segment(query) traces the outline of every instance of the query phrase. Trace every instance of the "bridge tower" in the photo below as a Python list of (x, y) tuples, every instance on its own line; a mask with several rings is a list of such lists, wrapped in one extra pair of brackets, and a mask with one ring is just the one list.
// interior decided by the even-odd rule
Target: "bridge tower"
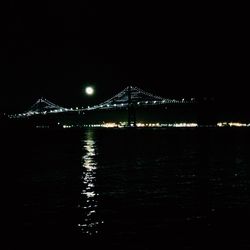
[(128, 108), (128, 127), (132, 127), (131, 126), (132, 123), (135, 128), (136, 126), (136, 109), (135, 104), (132, 100), (131, 95), (131, 91), (132, 87), (130, 86), (129, 85), (127, 90), (128, 100), (128, 106), (127, 104)]

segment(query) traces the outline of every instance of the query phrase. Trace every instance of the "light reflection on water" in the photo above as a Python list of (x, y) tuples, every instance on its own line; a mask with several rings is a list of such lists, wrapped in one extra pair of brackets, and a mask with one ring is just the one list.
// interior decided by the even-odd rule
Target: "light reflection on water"
[[(138, 249), (158, 249), (162, 243), (171, 250), (173, 243), (175, 249), (204, 249), (204, 242), (209, 242), (211, 248), (235, 245), (234, 249), (249, 249), (249, 237), (246, 229), (249, 224), (250, 157), (249, 152), (249, 132), (241, 130), (216, 130), (208, 128), (200, 130), (153, 130), (149, 129), (123, 130), (92, 129), (81, 131), (67, 130), (61, 131), (37, 130), (27, 138), (21, 138), (12, 142), (19, 157), (17, 163), (10, 166), (15, 170), (22, 163), (24, 174), (18, 183), (24, 186), (24, 218), (25, 228), (21, 235), (29, 240), (32, 235), (41, 235), (43, 240), (55, 235), (63, 240), (63, 236), (71, 236), (83, 243), (92, 244), (100, 244), (102, 248), (107, 246), (111, 249), (135, 249), (134, 241), (138, 242)], [(28, 157), (24, 157), (27, 152), (32, 152)], [(81, 178), (80, 189), (79, 193), (79, 178)], [(81, 137), (81, 146), (78, 144)], [(75, 207), (76, 201), (79, 206)]]
[(82, 233), (86, 235), (91, 235), (99, 233), (98, 227), (103, 223), (98, 217), (97, 210), (98, 206), (98, 202), (97, 197), (99, 195), (96, 191), (95, 187), (96, 181), (96, 177), (97, 163), (95, 158), (97, 153), (96, 150), (96, 144), (94, 136), (94, 130), (87, 130), (85, 133), (83, 141), (82, 140), (84, 154), (82, 158), (82, 164), (83, 170), (81, 180), (82, 178), (82, 182), (83, 188), (81, 194), (81, 198), (79, 206), (82, 212), (82, 221), (78, 225), (81, 229)]

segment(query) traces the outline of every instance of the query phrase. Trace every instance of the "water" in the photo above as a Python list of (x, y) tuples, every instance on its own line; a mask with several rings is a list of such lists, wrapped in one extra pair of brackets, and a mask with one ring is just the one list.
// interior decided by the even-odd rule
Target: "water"
[(30, 245), (33, 239), (40, 244), (51, 244), (52, 239), (57, 244), (83, 245), (96, 249), (101, 246), (111, 249), (206, 249), (223, 248), (232, 246), (236, 249), (250, 249), (250, 241), (247, 233), (250, 221), (250, 154), (249, 129), (232, 128), (172, 129), (97, 129), (75, 130), (68, 129), (60, 130), (34, 130), (16, 131), (11, 137), (11, 150), (13, 159), (9, 160), (17, 190), (13, 198), (18, 197), (18, 204), (24, 205), (16, 214), (24, 219), (23, 226), (18, 232), (13, 226), (13, 234), (19, 236), (25, 245)]

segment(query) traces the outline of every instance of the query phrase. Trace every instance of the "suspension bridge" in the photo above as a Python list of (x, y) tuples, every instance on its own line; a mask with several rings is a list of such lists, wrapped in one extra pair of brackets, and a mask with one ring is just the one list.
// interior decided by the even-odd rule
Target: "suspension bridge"
[(55, 104), (43, 98), (41, 98), (27, 110), (25, 112), (12, 115), (10, 115), (10, 118), (16, 118), (16, 119), (34, 116), (39, 115), (44, 115), (62, 113), (71, 112), (75, 112), (84, 113), (89, 111), (98, 110), (103, 110), (128, 109), (128, 126), (131, 126), (131, 124), (136, 125), (136, 108), (141, 107), (154, 106), (174, 104), (185, 104), (196, 103), (194, 98), (188, 99), (173, 99), (165, 98), (152, 94), (134, 86), (128, 86), (120, 92), (109, 99), (97, 105), (89, 106), (85, 108), (65, 108)]

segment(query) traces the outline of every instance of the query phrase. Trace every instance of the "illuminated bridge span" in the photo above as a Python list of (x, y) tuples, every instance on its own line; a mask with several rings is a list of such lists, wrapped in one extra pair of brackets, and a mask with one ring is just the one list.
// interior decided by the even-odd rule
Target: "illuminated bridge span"
[(70, 111), (70, 109), (64, 108), (57, 105), (43, 98), (39, 98), (36, 103), (32, 105), (30, 109), (23, 113), (18, 114), (10, 116), (12, 118), (16, 118), (27, 117), (37, 115), (41, 115), (41, 114), (45, 115), (49, 113), (59, 113), (66, 112)]
[(181, 99), (180, 100), (174, 99), (164, 98), (144, 91), (141, 89), (133, 86), (129, 86), (111, 98), (97, 105), (86, 107), (88, 108), (67, 108), (61, 107), (47, 100), (42, 98), (37, 101), (29, 110), (23, 113), (10, 116), (12, 118), (20, 118), (32, 116), (37, 115), (44, 115), (52, 113), (78, 112), (82, 112), (96, 110), (103, 110), (124, 109), (124, 108), (128, 110), (128, 126), (130, 126), (132, 121), (135, 125), (135, 111), (136, 107), (153, 106), (159, 105), (174, 104), (187, 104), (195, 102), (194, 98), (190, 99), (191, 100)]
[(127, 86), (124, 90), (120, 92), (116, 95), (102, 103), (101, 104), (86, 108), (85, 110), (107, 109), (109, 109), (126, 108), (131, 105), (136, 106), (151, 106), (169, 104), (182, 104), (186, 103), (195, 102), (194, 101), (193, 97), (190, 101), (183, 99), (179, 100), (173, 99), (168, 99), (158, 96), (152, 94), (144, 91), (143, 90), (136, 87), (131, 86)]

